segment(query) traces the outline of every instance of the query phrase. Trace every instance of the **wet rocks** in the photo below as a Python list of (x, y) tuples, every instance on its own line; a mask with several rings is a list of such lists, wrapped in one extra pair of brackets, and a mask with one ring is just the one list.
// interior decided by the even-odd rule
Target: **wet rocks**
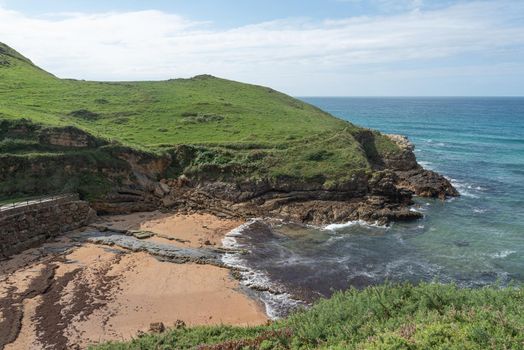
[(410, 191), (419, 196), (426, 197), (444, 199), (451, 197), (459, 196), (459, 193), (445, 177), (433, 171), (420, 168), (412, 170), (397, 173), (399, 178), (397, 186)]
[(111, 246), (115, 246), (136, 252), (144, 251), (160, 259), (176, 263), (184, 263), (191, 262), (201, 264), (208, 264), (223, 267), (222, 258), (224, 253), (218, 250), (209, 248), (195, 248), (177, 247), (171, 244), (165, 244), (139, 239), (135, 237), (110, 231), (102, 232), (96, 229), (93, 229), (82, 232), (77, 232), (71, 235), (71, 238), (78, 241), (85, 241), (93, 243)]
[(130, 232), (135, 238), (140, 239), (144, 239), (152, 237), (154, 235), (152, 232), (146, 231), (132, 231)]

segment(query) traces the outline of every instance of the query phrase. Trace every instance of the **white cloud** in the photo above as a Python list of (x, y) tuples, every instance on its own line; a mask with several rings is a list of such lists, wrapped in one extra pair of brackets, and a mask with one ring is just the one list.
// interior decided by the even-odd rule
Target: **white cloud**
[(351, 77), (362, 77), (361, 72), (371, 69), (383, 71), (392, 65), (452, 58), (459, 56), (494, 55), (515, 46), (521, 54), (524, 46), (524, 22), (517, 20), (524, 9), (523, 2), (506, 1), (468, 3), (430, 11), (415, 10), (392, 16), (356, 17), (339, 20), (312, 21), (305, 19), (288, 19), (249, 25), (225, 30), (214, 29), (212, 24), (195, 21), (176, 15), (154, 10), (131, 12), (116, 12), (92, 14), (82, 13), (63, 13), (34, 17), (0, 7), (0, 40), (12, 46), (42, 67), (59, 76), (83, 79), (114, 80), (165, 79), (207, 73), (234, 79), (266, 84), (296, 94), (322, 94), (307, 77), (327, 80), (318, 85), (328, 86), (330, 81), (342, 89), (342, 76), (348, 84), (356, 82)]

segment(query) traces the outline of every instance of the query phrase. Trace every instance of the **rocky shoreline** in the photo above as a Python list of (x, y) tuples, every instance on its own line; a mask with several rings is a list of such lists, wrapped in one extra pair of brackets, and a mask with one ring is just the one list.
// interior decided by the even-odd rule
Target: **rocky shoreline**
[[(19, 177), (26, 178), (32, 194), (43, 192), (47, 194), (55, 189), (45, 188), (55, 184), (63, 189), (78, 183), (81, 194), (99, 214), (120, 214), (161, 209), (184, 212), (209, 212), (220, 216), (244, 219), (255, 217), (273, 217), (300, 223), (317, 224), (340, 223), (356, 220), (385, 224), (395, 221), (420, 219), (421, 213), (409, 210), (414, 195), (443, 199), (459, 195), (457, 191), (445, 177), (417, 164), (413, 146), (406, 137), (399, 135), (385, 135), (399, 147), (392, 152), (376, 151), (377, 133), (364, 128), (350, 136), (359, 144), (368, 164), (366, 169), (347, 168), (348, 174), (342, 174), (331, 186), (322, 178), (302, 179), (298, 169), (296, 175), (276, 176), (256, 175), (256, 168), (237, 169), (233, 166), (222, 168), (209, 164), (195, 172), (190, 170), (198, 152), (215, 152), (203, 146), (177, 145), (158, 153), (145, 152), (97, 138), (79, 129), (72, 127), (45, 128), (25, 120), (14, 124), (4, 123), (7, 137), (32, 133), (42, 147), (57, 150), (70, 150), (57, 157), (22, 158), (14, 155), (5, 155), (1, 165), (0, 180), (16, 184)], [(58, 181), (39, 181), (51, 176)]]
[[(124, 213), (161, 208), (183, 212), (207, 212), (224, 217), (248, 218), (255, 217), (272, 217), (300, 223), (314, 224), (318, 225), (361, 220), (372, 223), (385, 224), (395, 221), (415, 220), (422, 217), (421, 213), (410, 210), (414, 196), (444, 199), (460, 195), (447, 179), (438, 173), (425, 169), (417, 163), (414, 153), (414, 147), (405, 136), (398, 135), (388, 135), (403, 151), (398, 155), (375, 160), (373, 173), (353, 176), (351, 180), (333, 189), (327, 189), (316, 183), (301, 183), (293, 179), (263, 180), (231, 182), (217, 181), (195, 181), (183, 175), (175, 179), (163, 179), (157, 182), (152, 180), (144, 170), (147, 166), (133, 166), (139, 186), (121, 188), (91, 205), (100, 213)], [(161, 174), (162, 170), (157, 170), (155, 174)]]

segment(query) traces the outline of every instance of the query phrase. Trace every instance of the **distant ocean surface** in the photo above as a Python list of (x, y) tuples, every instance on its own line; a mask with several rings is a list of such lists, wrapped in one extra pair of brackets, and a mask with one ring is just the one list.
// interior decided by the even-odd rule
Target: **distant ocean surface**
[(329, 296), (333, 291), (346, 289), (351, 286), (362, 287), (387, 281), (431, 281), (454, 282), (463, 286), (479, 286), (496, 283), (524, 282), (524, 98), (303, 98), (303, 100), (352, 123), (384, 132), (407, 135), (416, 147), (416, 155), (419, 163), (448, 177), (461, 194), (460, 198), (444, 201), (417, 198), (414, 209), (424, 213), (424, 219), (408, 223), (396, 223), (389, 227), (378, 227), (357, 222), (318, 228), (259, 221), (239, 229), (229, 237), (229, 244), (249, 250), (251, 254), (227, 256), (228, 263), (249, 269), (244, 273), (250, 283), (270, 290), (260, 293), (271, 316), (280, 316), (300, 300), (310, 302), (321, 296)]

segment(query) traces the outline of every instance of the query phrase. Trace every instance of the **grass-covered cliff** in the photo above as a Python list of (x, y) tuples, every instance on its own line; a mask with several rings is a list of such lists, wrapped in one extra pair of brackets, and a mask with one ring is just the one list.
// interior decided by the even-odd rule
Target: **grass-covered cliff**
[(126, 343), (114, 343), (93, 347), (100, 350), (149, 349), (252, 350), (317, 349), (332, 350), (367, 349), (371, 350), (388, 349), (447, 349), (451, 350), (518, 349), (524, 349), (524, 292), (522, 288), (499, 289), (494, 287), (478, 289), (460, 289), (453, 285), (423, 284), (416, 286), (406, 284), (402, 285), (381, 285), (360, 291), (352, 289), (317, 303), (312, 309), (292, 315), (267, 326), (255, 327), (231, 327), (221, 326), (172, 329), (163, 334), (146, 335)]
[(34, 65), (31, 61), (7, 46), (0, 43), (0, 200), (20, 196), (75, 191), (92, 201), (99, 212), (121, 212), (188, 205), (192, 208), (234, 208), (235, 215), (248, 216), (273, 215), (301, 222), (339, 222), (359, 219), (384, 222), (419, 218), (420, 214), (408, 211), (411, 193), (442, 198), (456, 193), (449, 182), (439, 175), (422, 169), (417, 163), (409, 144), (339, 119), (313, 106), (268, 88), (240, 83), (203, 75), (192, 78), (152, 82), (96, 82), (60, 79)]
[[(311, 179), (331, 187), (357, 173), (371, 171), (373, 160), (381, 154), (398, 152), (398, 148), (392, 141), (378, 133), (373, 133), (374, 139), (365, 147), (357, 140), (363, 129), (336, 118), (310, 105), (266, 87), (244, 84), (204, 75), (188, 79), (179, 79), (156, 82), (132, 82), (110, 83), (59, 79), (35, 66), (32, 62), (7, 46), (0, 43), (0, 120), (16, 121), (22, 118), (47, 127), (74, 126), (108, 142), (115, 142), (132, 148), (160, 154), (178, 145), (191, 145), (199, 147), (191, 164), (184, 164), (184, 169), (173, 169), (175, 173), (189, 172), (198, 175), (205, 173), (225, 177), (230, 175), (260, 178), (291, 177), (306, 180)], [(0, 152), (34, 157), (41, 156), (50, 157), (53, 152), (20, 135), (20, 139), (0, 135)]]

